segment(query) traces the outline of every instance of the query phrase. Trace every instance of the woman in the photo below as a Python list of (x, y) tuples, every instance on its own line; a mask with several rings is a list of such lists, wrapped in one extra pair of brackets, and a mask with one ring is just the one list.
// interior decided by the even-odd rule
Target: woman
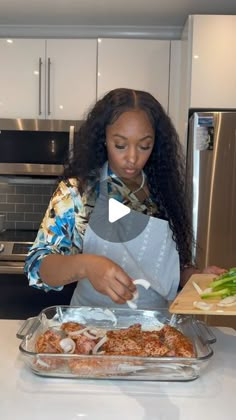
[[(65, 167), (64, 176), (51, 200), (35, 241), (28, 255), (25, 266), (30, 285), (48, 290), (52, 288), (60, 290), (65, 285), (72, 282), (78, 282), (71, 301), (72, 305), (105, 306), (115, 306), (123, 304), (132, 299), (136, 290), (133, 279), (143, 278), (149, 281), (152, 286), (147, 290), (139, 288), (138, 308), (164, 307), (175, 297), (179, 285), (183, 285), (194, 272), (200, 272), (192, 265), (192, 253), (193, 237), (184, 188), (184, 160), (177, 134), (169, 118), (157, 100), (148, 93), (127, 89), (114, 89), (97, 102), (78, 132), (72, 155)], [(110, 198), (115, 199), (130, 209), (129, 219), (124, 219), (112, 224), (108, 220), (107, 209)], [(205, 271), (220, 274), (222, 270), (211, 266)]]

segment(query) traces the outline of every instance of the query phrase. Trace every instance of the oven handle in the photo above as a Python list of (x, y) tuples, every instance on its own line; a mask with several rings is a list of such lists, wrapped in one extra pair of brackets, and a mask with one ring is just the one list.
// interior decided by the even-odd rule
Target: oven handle
[(24, 339), (25, 337), (29, 335), (32, 336), (35, 331), (39, 326), (40, 325), (40, 321), (38, 317), (32, 317), (25, 320), (16, 334), (16, 337), (20, 339)]

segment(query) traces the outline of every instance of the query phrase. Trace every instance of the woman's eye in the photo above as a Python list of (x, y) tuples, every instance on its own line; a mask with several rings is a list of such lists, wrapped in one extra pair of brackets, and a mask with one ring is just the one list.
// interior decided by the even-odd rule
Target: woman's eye
[(150, 146), (140, 146), (140, 149), (146, 151), (144, 150), (148, 150), (152, 147)]
[[(142, 151), (146, 151), (148, 150), (152, 147), (151, 145), (143, 146), (141, 146), (141, 145), (136, 148)], [(127, 148), (127, 145), (125, 145), (115, 144), (115, 148), (121, 150), (123, 150)]]
[(119, 149), (123, 149), (126, 147), (123, 145), (115, 145), (115, 148)]

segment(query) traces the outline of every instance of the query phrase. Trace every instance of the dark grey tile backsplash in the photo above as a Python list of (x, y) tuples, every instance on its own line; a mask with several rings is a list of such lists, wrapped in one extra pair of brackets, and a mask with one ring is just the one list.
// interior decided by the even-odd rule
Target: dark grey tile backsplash
[(16, 179), (14, 180), (5, 178), (2, 182), (0, 179), (0, 213), (5, 215), (5, 224), (7, 229), (16, 229), (37, 230), (42, 220), (48, 205), (50, 198), (56, 187), (56, 181), (52, 180), (38, 179)]

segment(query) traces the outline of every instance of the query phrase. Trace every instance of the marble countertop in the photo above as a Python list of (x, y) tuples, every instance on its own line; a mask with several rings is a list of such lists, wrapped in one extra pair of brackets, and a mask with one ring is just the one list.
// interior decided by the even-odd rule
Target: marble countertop
[(0, 350), (0, 419), (49, 420), (76, 420), (80, 419), (91, 420), (120, 420), (120, 418), (131, 420), (212, 420), (235, 420), (236, 378), (236, 331), (226, 327), (212, 328), (217, 340), (212, 346), (214, 354), (208, 365), (197, 380), (190, 382), (149, 382), (133, 381), (60, 379), (39, 377), (31, 372), (22, 359), (18, 349), (20, 342), (16, 335), (22, 321), (12, 320), (0, 320), (1, 345)]

